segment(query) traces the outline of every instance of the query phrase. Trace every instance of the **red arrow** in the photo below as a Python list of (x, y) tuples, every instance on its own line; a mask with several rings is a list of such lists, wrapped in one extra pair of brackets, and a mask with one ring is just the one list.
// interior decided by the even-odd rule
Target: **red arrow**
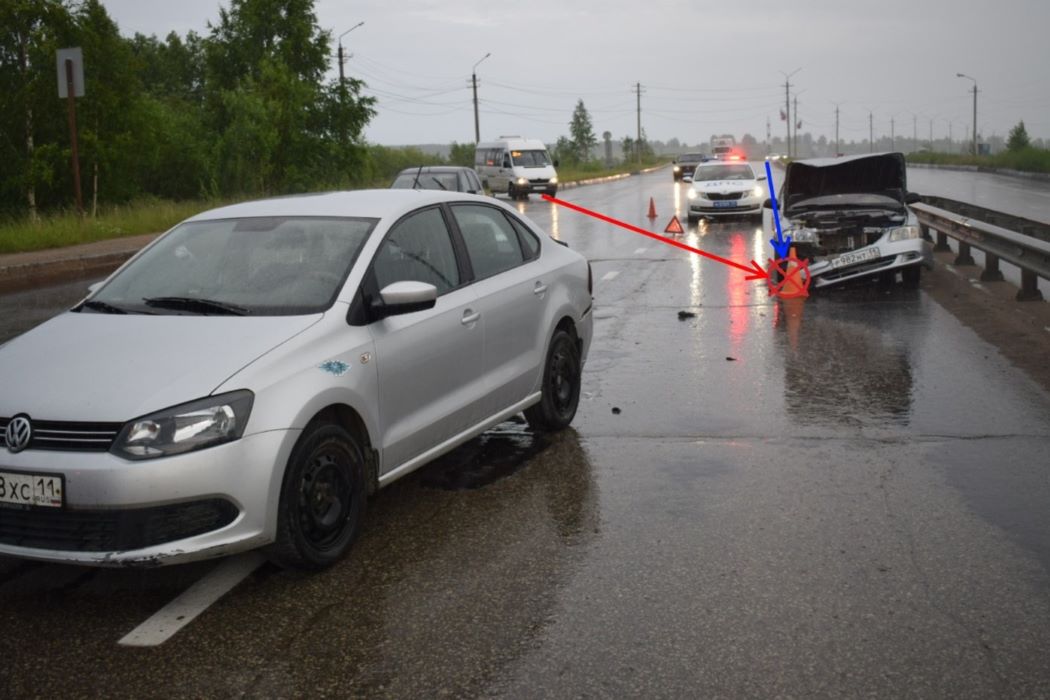
[(769, 273), (752, 259), (750, 266), (746, 266), (728, 259), (713, 254), (672, 239), (643, 229), (557, 198), (544, 194), (542, 198), (548, 201), (631, 231), (696, 254), (749, 273), (746, 279), (751, 280), (763, 279), (769, 281)]

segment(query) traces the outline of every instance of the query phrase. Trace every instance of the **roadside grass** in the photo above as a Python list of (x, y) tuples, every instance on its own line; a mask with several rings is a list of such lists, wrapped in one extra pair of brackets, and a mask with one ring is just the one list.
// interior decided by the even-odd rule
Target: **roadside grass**
[[(100, 207), (97, 217), (78, 217), (72, 210), (43, 214), (35, 223), (27, 218), (15, 220), (0, 220), (0, 254), (34, 251), (68, 246), (143, 234), (163, 232), (175, 224), (202, 211), (230, 203), (230, 201), (200, 200), (171, 201), (153, 198), (144, 198), (124, 204)], [(665, 162), (665, 159), (649, 159), (641, 164), (623, 164), (607, 169), (601, 162), (559, 168), (559, 178), (562, 183), (583, 179), (633, 172)], [(391, 178), (377, 178), (371, 184), (362, 187), (387, 188)]]
[(150, 198), (134, 201), (127, 204), (102, 207), (94, 219), (89, 214), (79, 218), (73, 210), (42, 215), (35, 223), (28, 219), (0, 221), (0, 254), (23, 252), (68, 246), (148, 233), (162, 232), (182, 220), (200, 212), (224, 204), (217, 201), (193, 200), (175, 202)]
[(1050, 173), (1050, 151), (1032, 147), (1028, 147), (1015, 151), (1008, 151), (988, 156), (978, 156), (929, 152), (907, 154), (907, 162), (945, 165), (960, 165), (1009, 169), (1028, 172)]

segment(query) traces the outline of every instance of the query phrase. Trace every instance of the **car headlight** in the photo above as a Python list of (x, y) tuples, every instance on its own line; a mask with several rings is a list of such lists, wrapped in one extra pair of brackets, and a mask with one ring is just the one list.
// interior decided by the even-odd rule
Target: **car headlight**
[(815, 231), (811, 229), (802, 228), (800, 229), (792, 229), (785, 232), (786, 235), (790, 235), (792, 241), (799, 243), (815, 243), (817, 239)]
[(524, 177), (520, 177), (516, 180), (517, 184), (522, 185), (528, 184), (528, 179)]
[(174, 455), (205, 448), (239, 439), (243, 434), (253, 404), (254, 394), (247, 390), (240, 390), (198, 400), (170, 408), (129, 421), (120, 431), (110, 450), (114, 455), (133, 460), (142, 460)]
[(916, 239), (920, 237), (920, 230), (918, 226), (908, 225), (889, 230), (889, 242), (893, 242), (911, 239)]
[(687, 199), (691, 200), (695, 199), (698, 195), (698, 194), (697, 190), (690, 188), (687, 193)]
[(756, 185), (753, 190), (752, 194), (757, 197), (761, 197), (765, 193), (765, 189), (760, 185)]
[(551, 177), (549, 181), (550, 184), (557, 184), (558, 180), (559, 179), (555, 176), (553, 177)]
[(673, 168), (674, 172), (680, 172), (681, 169), (680, 166), (676, 165)]

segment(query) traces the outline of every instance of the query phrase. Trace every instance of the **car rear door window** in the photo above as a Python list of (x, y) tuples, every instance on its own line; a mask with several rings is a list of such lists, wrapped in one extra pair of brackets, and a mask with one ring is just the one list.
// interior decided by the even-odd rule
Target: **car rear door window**
[(453, 205), (452, 210), (466, 246), (476, 278), (483, 279), (520, 265), (525, 261), (517, 234), (501, 211), (493, 207), (482, 205)]
[(389, 284), (400, 281), (418, 281), (433, 284), (441, 294), (460, 285), (460, 276), (451, 237), (439, 208), (431, 208), (407, 216), (395, 225), (382, 244), (374, 259), (373, 267), (378, 289), (381, 290)]
[(526, 226), (512, 216), (507, 217), (518, 234), (525, 260), (532, 260), (538, 256), (540, 249), (540, 243), (535, 234), (528, 230)]

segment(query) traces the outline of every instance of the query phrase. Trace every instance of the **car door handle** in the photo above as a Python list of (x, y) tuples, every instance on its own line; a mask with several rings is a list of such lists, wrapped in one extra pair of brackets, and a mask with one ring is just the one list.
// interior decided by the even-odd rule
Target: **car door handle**
[(465, 310), (461, 319), (461, 323), (466, 326), (474, 323), (479, 320), (480, 316), (480, 312), (475, 312), (469, 309)]
[(546, 291), (548, 287), (541, 282), (537, 281), (534, 287), (533, 293), (538, 296), (543, 295)]

